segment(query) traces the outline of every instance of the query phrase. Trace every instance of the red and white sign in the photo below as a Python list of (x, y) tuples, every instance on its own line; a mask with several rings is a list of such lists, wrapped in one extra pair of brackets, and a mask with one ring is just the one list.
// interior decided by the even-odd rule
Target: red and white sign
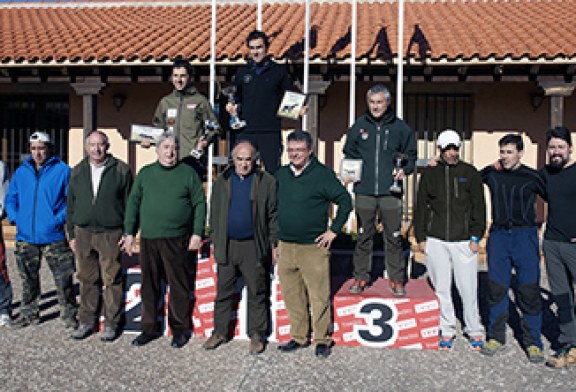
[(388, 280), (380, 279), (361, 294), (350, 294), (349, 290), (352, 280), (346, 281), (333, 298), (334, 326), (333, 339), (337, 345), (404, 348), (429, 349), (437, 350), (438, 346), (439, 306), (437, 299), (427, 282), (423, 280), (411, 280), (406, 286), (407, 296), (397, 297), (390, 292)]
[[(439, 302), (426, 280), (411, 280), (406, 286), (407, 296), (397, 297), (392, 294), (388, 285), (388, 280), (379, 279), (361, 294), (350, 294), (349, 290), (352, 280), (345, 281), (333, 298), (333, 338), (336, 345), (424, 349), (437, 349), (439, 328)], [(194, 296), (194, 307), (192, 316), (193, 336), (205, 339), (211, 335), (214, 325), (213, 313), (217, 279), (216, 264), (210, 249), (210, 256), (198, 257)], [(283, 299), (277, 274), (274, 274), (271, 284), (271, 335), (268, 339), (273, 342), (286, 342), (290, 340), (290, 321)], [(126, 313), (126, 325), (125, 332), (139, 332), (140, 310), (141, 306), (140, 293), (140, 268), (127, 268)], [(238, 306), (230, 321), (236, 337), (247, 340), (247, 309), (246, 290), (240, 281), (237, 288)], [(168, 287), (166, 292), (164, 312), (165, 334), (170, 334), (167, 322), (167, 304), (169, 293)]]

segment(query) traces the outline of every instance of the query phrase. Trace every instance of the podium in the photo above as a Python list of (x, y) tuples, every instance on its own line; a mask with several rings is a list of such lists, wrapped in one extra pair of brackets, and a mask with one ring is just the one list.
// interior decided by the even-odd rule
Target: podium
[[(333, 337), (335, 345), (422, 349), (438, 349), (439, 319), (439, 302), (426, 280), (410, 280), (406, 286), (407, 295), (400, 297), (394, 296), (389, 288), (389, 280), (379, 279), (361, 294), (349, 294), (349, 288), (354, 280), (336, 276), (332, 277), (333, 327)], [(194, 337), (207, 338), (211, 335), (214, 326), (213, 313), (217, 279), (216, 270), (217, 266), (210, 249), (198, 255), (194, 292), (190, 294), (194, 302), (192, 321)], [(126, 321), (124, 333), (139, 333), (140, 309), (140, 268), (136, 264), (125, 267), (126, 284), (125, 291), (125, 315)], [(275, 273), (271, 278), (271, 333), (268, 340), (272, 342), (286, 342), (290, 340), (290, 325), (288, 313), (285, 307), (278, 277)], [(237, 287), (238, 305), (230, 320), (235, 338), (247, 339), (247, 299), (246, 290), (240, 281)], [(163, 322), (165, 335), (171, 334), (167, 321), (167, 305), (169, 297), (169, 287), (167, 287), (163, 306), (158, 313)]]
[(352, 278), (343, 284), (333, 298), (333, 308), (334, 328), (333, 337), (335, 345), (421, 349), (438, 350), (439, 322), (439, 302), (426, 280), (410, 280), (406, 286), (406, 295), (401, 297), (395, 296), (391, 292), (388, 279), (378, 279), (370, 287), (360, 294), (349, 294), (349, 288), (353, 282)]

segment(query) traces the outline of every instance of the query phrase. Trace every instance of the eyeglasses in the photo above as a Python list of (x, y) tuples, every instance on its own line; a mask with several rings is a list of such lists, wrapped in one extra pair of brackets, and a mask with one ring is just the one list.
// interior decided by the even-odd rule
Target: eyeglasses
[(294, 153), (299, 152), (297, 153), (306, 152), (309, 150), (306, 148), (289, 148), (287, 149), (288, 153)]

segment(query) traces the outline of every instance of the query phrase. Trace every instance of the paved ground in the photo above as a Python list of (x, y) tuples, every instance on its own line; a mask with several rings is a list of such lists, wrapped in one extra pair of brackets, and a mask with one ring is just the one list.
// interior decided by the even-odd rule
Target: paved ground
[[(325, 360), (316, 359), (311, 348), (288, 354), (280, 354), (272, 343), (262, 355), (252, 357), (247, 353), (247, 341), (233, 341), (211, 353), (201, 349), (201, 341), (193, 340), (181, 350), (171, 348), (169, 338), (162, 338), (143, 348), (132, 347), (130, 343), (135, 335), (123, 335), (116, 342), (104, 344), (95, 335), (82, 342), (71, 341), (57, 316), (54, 287), (49, 271), (44, 265), (42, 270), (43, 296), (43, 321), (39, 326), (16, 330), (0, 328), (0, 384), (3, 391), (59, 391), (74, 390), (97, 391), (135, 391), (184, 390), (191, 391), (423, 391), (576, 391), (576, 366), (558, 371), (529, 363), (510, 332), (510, 343), (507, 350), (495, 358), (488, 358), (468, 350), (466, 342), (462, 339), (457, 339), (455, 350), (450, 353), (440, 352), (338, 347), (334, 348), (332, 356)], [(9, 263), (15, 294), (15, 302), (19, 302), (21, 287), (10, 251)], [(556, 328), (548, 309), (545, 320), (545, 334), (553, 340)], [(550, 343), (546, 340), (547, 352)]]

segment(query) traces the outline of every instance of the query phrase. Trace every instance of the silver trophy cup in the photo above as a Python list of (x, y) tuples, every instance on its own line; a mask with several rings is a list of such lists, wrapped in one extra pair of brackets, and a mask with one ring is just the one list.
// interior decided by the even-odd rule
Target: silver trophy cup
[[(246, 127), (246, 121), (242, 120), (236, 115), (231, 114), (229, 124), (231, 129), (236, 130)], [(236, 88), (235, 86), (228, 86), (221, 91), (228, 99), (228, 103), (235, 104), (236, 102), (235, 98)]]
[[(210, 131), (214, 130), (218, 128), (218, 124), (210, 119), (206, 119), (205, 122), (203, 137), (207, 137), (209, 131)], [(196, 159), (200, 159), (204, 154), (204, 150), (196, 148), (191, 151), (191, 156), (195, 158)]]
[[(394, 160), (394, 168), (393, 175), (395, 175), (402, 167), (403, 162), (405, 158), (405, 155), (399, 153), (395, 155)], [(394, 179), (393, 183), (390, 187), (389, 189), (392, 194), (401, 194), (402, 192), (402, 188), (399, 183), (398, 179)]]

